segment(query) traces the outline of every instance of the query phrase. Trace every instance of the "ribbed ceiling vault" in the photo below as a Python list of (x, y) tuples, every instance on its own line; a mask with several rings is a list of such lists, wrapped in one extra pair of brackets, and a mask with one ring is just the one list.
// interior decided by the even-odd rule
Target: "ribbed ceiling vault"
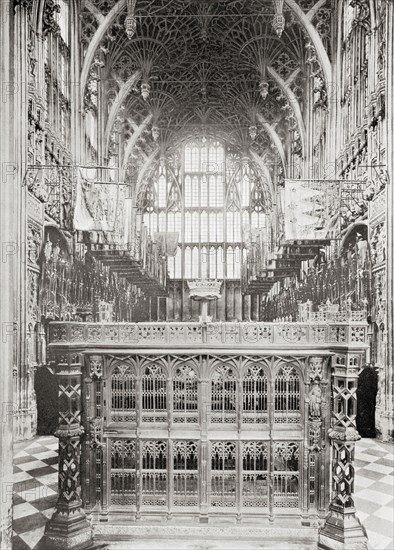
[[(172, 151), (184, 140), (203, 128), (206, 133), (223, 138), (242, 154), (251, 154), (269, 164), (275, 151), (285, 170), (290, 140), (298, 140), (302, 155), (305, 147), (304, 102), (307, 58), (312, 52), (322, 79), (330, 78), (329, 44), (325, 38), (329, 33), (330, 10), (324, 7), (325, 0), (302, 0), (298, 3), (290, 0), (211, 0), (92, 0), (85, 1), (82, 20), (83, 68), (81, 78), (85, 108), (95, 109), (97, 82), (102, 86), (107, 111), (101, 114), (104, 131), (104, 155), (109, 158), (114, 132), (120, 132), (123, 138), (122, 164), (125, 171), (130, 160), (147, 171), (151, 162)], [(284, 15), (284, 32), (274, 28), (274, 16)]]

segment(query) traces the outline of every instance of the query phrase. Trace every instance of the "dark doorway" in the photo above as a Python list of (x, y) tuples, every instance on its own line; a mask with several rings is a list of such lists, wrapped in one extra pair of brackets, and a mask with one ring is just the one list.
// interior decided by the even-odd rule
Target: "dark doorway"
[(357, 427), (358, 431), (362, 437), (367, 437), (372, 438), (376, 437), (375, 422), (375, 416), (376, 398), (378, 387), (378, 377), (377, 373), (373, 367), (365, 367), (361, 372), (359, 376), (357, 394)]
[(38, 368), (35, 374), (35, 388), (37, 404), (37, 435), (53, 435), (58, 426), (58, 387), (56, 378), (47, 367), (43, 366)]

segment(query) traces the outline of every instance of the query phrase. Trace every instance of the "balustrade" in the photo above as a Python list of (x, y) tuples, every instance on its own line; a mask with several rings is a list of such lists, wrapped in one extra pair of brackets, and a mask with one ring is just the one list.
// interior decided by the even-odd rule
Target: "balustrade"
[(204, 323), (110, 323), (52, 322), (50, 326), (50, 344), (61, 346), (66, 343), (83, 345), (87, 347), (103, 347), (111, 345), (160, 347), (164, 346), (187, 347), (220, 348), (232, 345), (244, 348), (253, 346), (270, 348), (282, 345), (292, 348), (328, 348), (333, 345), (346, 346), (364, 342), (366, 337), (367, 325), (361, 318), (363, 312), (352, 311), (347, 314), (343, 312), (330, 316), (325, 313), (312, 313), (309, 320), (301, 322), (288, 322), (266, 323), (257, 322), (225, 323), (218, 322)]

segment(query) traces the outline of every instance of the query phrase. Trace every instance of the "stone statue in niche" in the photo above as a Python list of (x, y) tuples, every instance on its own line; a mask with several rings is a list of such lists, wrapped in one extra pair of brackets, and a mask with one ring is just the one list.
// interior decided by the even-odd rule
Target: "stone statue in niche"
[(319, 383), (314, 382), (310, 390), (309, 395), (309, 413), (311, 418), (320, 418), (321, 414), (322, 392), (321, 388)]
[(368, 253), (368, 243), (366, 239), (364, 238), (362, 234), (358, 233), (357, 234), (357, 248), (358, 252), (359, 262), (361, 269), (365, 269), (367, 263)]

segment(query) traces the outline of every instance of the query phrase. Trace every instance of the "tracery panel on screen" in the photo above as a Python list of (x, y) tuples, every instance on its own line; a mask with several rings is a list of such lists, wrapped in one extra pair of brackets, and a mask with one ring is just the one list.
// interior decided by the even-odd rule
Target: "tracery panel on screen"
[(309, 433), (308, 420), (303, 411), (305, 392), (302, 365), (296, 358), (273, 358), (254, 355), (174, 354), (164, 353), (160, 355), (137, 354), (128, 357), (108, 358), (102, 378), (95, 381), (90, 398), (107, 434), (104, 444), (91, 447), (91, 463), (97, 468), (89, 483), (95, 483), (96, 505), (102, 498), (107, 499), (109, 510), (155, 511), (159, 513), (201, 513), (202, 508), (220, 514), (257, 513), (268, 516), (277, 513), (296, 513), (300, 508), (304, 492), (311, 508), (315, 509), (315, 500), (309, 499), (310, 483), (320, 484), (319, 457), (311, 466), (309, 483), (301, 485), (301, 472), (310, 466), (309, 456), (304, 454), (304, 434)]
[(147, 184), (143, 200), (139, 207), (143, 210), (144, 221), (152, 234), (157, 231), (179, 232), (179, 244), (176, 256), (169, 259), (169, 270), (171, 279), (187, 279), (203, 278), (231, 280), (240, 278), (242, 259), (246, 251), (246, 241), (249, 237), (251, 227), (262, 232), (269, 243), (269, 230), (267, 226), (267, 213), (271, 207), (266, 176), (253, 164), (249, 158), (231, 150), (220, 141), (211, 137), (197, 137), (183, 144), (178, 155), (161, 159), (154, 177)]

